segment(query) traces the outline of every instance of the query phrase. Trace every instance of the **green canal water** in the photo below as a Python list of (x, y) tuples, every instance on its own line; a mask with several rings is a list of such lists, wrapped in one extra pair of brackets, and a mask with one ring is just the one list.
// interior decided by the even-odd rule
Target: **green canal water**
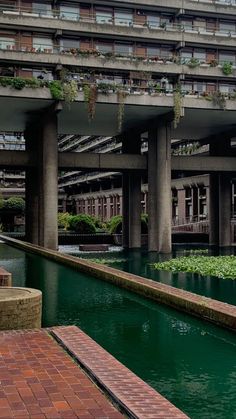
[[(173, 251), (172, 255), (159, 255), (156, 253), (149, 253), (145, 251), (122, 251), (89, 253), (85, 252), (79, 252), (79, 246), (60, 246), (61, 252), (72, 254), (79, 257), (106, 262), (107, 265), (115, 268), (151, 279), (155, 281), (160, 282), (198, 294), (234, 305), (236, 305), (236, 280), (218, 278), (211, 276), (204, 277), (198, 274), (188, 273), (175, 273), (155, 270), (152, 265), (154, 262), (164, 261), (176, 256), (185, 256), (189, 254), (190, 246), (187, 250), (182, 247), (178, 247)], [(212, 250), (209, 249), (209, 255), (214, 254), (219, 255), (219, 249)], [(233, 254), (233, 249), (224, 249), (224, 254)]]
[(227, 419), (236, 418), (236, 338), (235, 334), (153, 302), (107, 283), (79, 273), (71, 269), (32, 254), (28, 254), (0, 243), (0, 265), (12, 272), (14, 285), (40, 288), (43, 293), (43, 326), (76, 324), (118, 359), (194, 419), (214, 418)]

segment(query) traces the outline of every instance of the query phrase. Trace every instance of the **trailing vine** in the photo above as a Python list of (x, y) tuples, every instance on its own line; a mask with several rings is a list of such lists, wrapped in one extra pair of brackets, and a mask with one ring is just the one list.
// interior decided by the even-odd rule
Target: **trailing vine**
[(218, 106), (220, 109), (225, 110), (226, 106), (226, 102), (225, 95), (223, 93), (216, 91), (217, 92), (212, 92), (211, 97), (212, 102), (214, 106)]
[(127, 94), (125, 91), (121, 90), (117, 90), (117, 94), (118, 108), (118, 112), (117, 116), (118, 122), (118, 131), (121, 132), (123, 124), (124, 114), (124, 102), (127, 95)]
[(76, 81), (75, 80), (71, 80), (71, 81), (63, 83), (62, 85), (63, 93), (63, 97), (66, 103), (69, 105), (76, 100), (76, 99), (78, 95), (78, 86)]
[(88, 117), (90, 121), (94, 119), (96, 109), (97, 93), (97, 87), (95, 84), (91, 84), (91, 85), (86, 84), (83, 86), (84, 100), (87, 103)]
[(180, 121), (181, 116), (182, 104), (182, 95), (179, 87), (178, 86), (174, 92), (173, 98), (174, 106), (174, 128), (178, 128), (177, 127)]

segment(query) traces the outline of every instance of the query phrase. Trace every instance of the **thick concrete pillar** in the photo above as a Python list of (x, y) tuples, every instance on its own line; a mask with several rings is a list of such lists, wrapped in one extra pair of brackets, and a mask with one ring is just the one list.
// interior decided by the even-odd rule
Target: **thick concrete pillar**
[[(232, 245), (231, 244), (231, 176), (228, 174), (211, 174), (209, 178), (209, 245), (228, 246)], [(217, 136), (210, 141), (210, 155), (217, 156), (230, 156), (232, 152), (231, 146), (231, 142), (229, 138), (223, 139)]]
[(219, 175), (217, 174), (210, 174), (209, 177), (209, 244), (212, 245), (219, 245)]
[[(39, 176), (38, 167), (26, 168), (25, 179), (25, 200), (26, 204), (25, 215), (25, 229), (26, 241), (38, 245), (39, 243)], [(26, 150), (32, 153), (32, 161), (34, 155), (37, 154), (38, 140), (38, 130), (27, 130), (25, 133), (25, 138)]]
[[(141, 175), (138, 173), (131, 173), (127, 172), (123, 174), (122, 183), (122, 188), (123, 220), (122, 230), (123, 238), (123, 248), (141, 248)], [(134, 134), (136, 135), (129, 134), (124, 137), (123, 141), (122, 150), (124, 153), (135, 154), (139, 154), (141, 145), (140, 140), (140, 134)]]
[(149, 217), (148, 221), (149, 229), (149, 251), (156, 251), (162, 253), (170, 253), (172, 249), (171, 236), (171, 151), (170, 130), (170, 126), (167, 122), (149, 130), (148, 170), (148, 181), (149, 189), (148, 198), (149, 202), (148, 206), (149, 210)]
[(42, 121), (41, 136), (39, 143), (39, 181), (40, 185), (39, 220), (39, 245), (52, 249), (58, 249), (58, 224), (57, 220), (58, 204), (58, 154), (57, 131), (57, 115), (55, 111), (52, 111), (47, 113)]
[(225, 247), (231, 245), (231, 176), (226, 174), (220, 174), (219, 177), (219, 246)]

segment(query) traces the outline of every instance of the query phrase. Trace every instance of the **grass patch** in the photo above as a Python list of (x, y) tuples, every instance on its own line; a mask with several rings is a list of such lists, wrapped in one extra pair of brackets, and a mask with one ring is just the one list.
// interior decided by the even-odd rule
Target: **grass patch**
[(236, 279), (236, 257), (232, 255), (230, 256), (201, 256), (191, 255), (172, 259), (169, 261), (153, 264), (154, 268), (158, 270), (165, 270), (175, 272), (184, 272), (197, 273), (204, 276), (211, 275), (219, 278), (223, 278)]

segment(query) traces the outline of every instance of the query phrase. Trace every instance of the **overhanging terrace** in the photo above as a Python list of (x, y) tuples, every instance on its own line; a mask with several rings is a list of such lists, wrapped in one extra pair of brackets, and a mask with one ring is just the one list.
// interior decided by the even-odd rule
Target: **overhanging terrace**
[[(218, 105), (214, 106), (212, 102), (197, 96), (186, 95), (182, 101), (183, 116), (176, 130), (171, 129), (171, 138), (194, 139), (200, 139), (235, 128), (236, 100), (226, 100), (225, 110), (220, 109)], [(76, 101), (69, 106), (64, 104), (58, 115), (58, 134), (69, 134), (114, 136), (119, 134), (117, 118), (119, 103), (116, 93), (106, 95), (98, 94), (95, 117), (91, 122), (88, 118), (87, 105), (84, 101), (84, 94), (80, 92)], [(5, 131), (24, 131), (27, 125), (33, 118), (37, 118), (53, 104), (49, 89), (32, 89), (28, 88), (18, 91), (14, 89), (0, 87), (0, 104), (1, 108), (0, 121), (1, 129)], [(174, 105), (173, 94), (151, 94), (138, 91), (132, 94), (128, 93), (124, 100), (124, 115), (123, 128), (124, 132), (135, 129), (144, 132), (148, 130), (151, 124), (160, 123), (173, 111)]]

